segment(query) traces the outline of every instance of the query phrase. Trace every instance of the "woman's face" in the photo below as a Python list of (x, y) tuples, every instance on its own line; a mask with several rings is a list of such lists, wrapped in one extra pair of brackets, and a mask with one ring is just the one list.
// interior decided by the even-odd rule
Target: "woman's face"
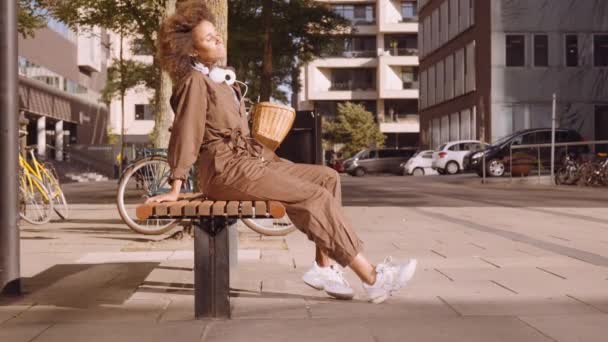
[(226, 50), (222, 38), (217, 32), (214, 25), (208, 21), (203, 21), (195, 27), (192, 32), (193, 44), (193, 56), (205, 64), (212, 64), (226, 57)]

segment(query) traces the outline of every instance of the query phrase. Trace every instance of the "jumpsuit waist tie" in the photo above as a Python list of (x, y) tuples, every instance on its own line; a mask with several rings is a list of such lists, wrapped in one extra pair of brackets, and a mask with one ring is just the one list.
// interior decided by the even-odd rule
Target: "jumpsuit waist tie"
[(245, 155), (262, 158), (263, 145), (252, 137), (244, 136), (241, 128), (227, 128), (218, 132), (219, 138), (208, 142), (202, 145), (202, 150), (218, 143), (224, 143), (232, 150), (236, 158)]

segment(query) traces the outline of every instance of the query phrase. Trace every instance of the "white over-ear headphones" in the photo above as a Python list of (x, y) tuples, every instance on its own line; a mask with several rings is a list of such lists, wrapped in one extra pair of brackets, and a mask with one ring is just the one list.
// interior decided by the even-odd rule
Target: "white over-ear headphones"
[(214, 66), (211, 70), (206, 66), (204, 64), (197, 61), (192, 61), (192, 68), (204, 74), (210, 76), (211, 80), (217, 83), (225, 83), (231, 87), (235, 82), (241, 84), (245, 86), (245, 91), (242, 96), (245, 97), (248, 91), (248, 86), (244, 83), (236, 80), (236, 76), (235, 72), (229, 69), (224, 69), (220, 67)]
[(236, 82), (236, 74), (231, 70), (215, 66), (211, 70), (206, 66), (199, 62), (193, 62), (193, 68), (198, 71), (204, 74), (209, 76), (214, 82), (219, 83), (225, 83), (230, 86)]

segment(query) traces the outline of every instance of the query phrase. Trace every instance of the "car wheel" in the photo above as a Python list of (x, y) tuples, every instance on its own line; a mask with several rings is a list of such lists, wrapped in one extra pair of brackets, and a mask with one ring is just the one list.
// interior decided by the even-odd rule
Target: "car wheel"
[(491, 159), (487, 166), (487, 176), (494, 177), (502, 177), (505, 173), (505, 165), (503, 161), (498, 159)]
[(447, 174), (452, 175), (459, 173), (460, 169), (458, 163), (453, 161), (451, 161), (446, 165), (446, 169), (445, 170)]
[(362, 168), (357, 168), (354, 172), (354, 176), (359, 177), (363, 177), (366, 173), (364, 169)]
[(416, 168), (417, 169), (414, 169), (412, 174), (414, 175), (412, 176), (423, 176), (425, 175), (425, 171), (421, 168)]

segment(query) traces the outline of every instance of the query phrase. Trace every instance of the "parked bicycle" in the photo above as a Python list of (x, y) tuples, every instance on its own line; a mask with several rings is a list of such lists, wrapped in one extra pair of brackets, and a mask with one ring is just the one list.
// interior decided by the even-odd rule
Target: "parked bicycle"
[(601, 159), (582, 161), (570, 152), (564, 159), (563, 165), (557, 170), (555, 177), (555, 182), (559, 185), (572, 185), (577, 184), (581, 186), (608, 186), (608, 154), (604, 153), (598, 153), (597, 157)]
[[(138, 151), (138, 157), (134, 162), (127, 166), (120, 179), (117, 195), (117, 205), (121, 218), (130, 228), (139, 233), (149, 235), (157, 235), (162, 234), (170, 230), (178, 224), (179, 220), (158, 219), (138, 220), (135, 211), (136, 206), (147, 198), (171, 191), (170, 178), (170, 167), (166, 155), (166, 149), (159, 149), (145, 148)], [(287, 216), (279, 219), (243, 219), (243, 223), (253, 230), (263, 235), (278, 236), (286, 235), (296, 229), (292, 222)], [(191, 170), (187, 179), (183, 184), (182, 193), (192, 192), (194, 187), (194, 171)]]
[(25, 148), (26, 154), (22, 153), (19, 154), (19, 164), (20, 168), (19, 177), (20, 199), (20, 213), (22, 218), (26, 221), (33, 224), (43, 224), (49, 222), (54, 210), (61, 219), (67, 219), (69, 212), (69, 206), (62, 189), (56, 171), (52, 165), (39, 162), (35, 155), (33, 146), (29, 146)]

